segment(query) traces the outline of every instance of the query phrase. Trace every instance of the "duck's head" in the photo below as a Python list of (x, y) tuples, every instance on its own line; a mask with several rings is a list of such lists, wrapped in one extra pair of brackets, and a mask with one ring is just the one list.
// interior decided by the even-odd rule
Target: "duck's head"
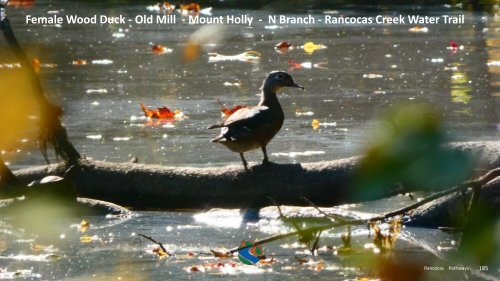
[(283, 71), (272, 71), (268, 76), (264, 82), (262, 88), (263, 90), (268, 91), (275, 92), (284, 87), (299, 88), (303, 90), (304, 90), (304, 87), (294, 82), (293, 78), (287, 73)]

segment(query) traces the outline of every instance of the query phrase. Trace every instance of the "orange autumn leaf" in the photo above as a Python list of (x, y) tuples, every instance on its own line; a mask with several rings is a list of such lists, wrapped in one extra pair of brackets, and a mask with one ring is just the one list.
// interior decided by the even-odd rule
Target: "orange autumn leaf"
[(165, 106), (161, 108), (153, 109), (148, 109), (145, 105), (141, 103), (140, 105), (146, 117), (148, 117), (152, 119), (170, 119), (174, 118), (176, 113), (171, 111), (166, 107)]
[(35, 4), (35, 0), (11, 0), (7, 2), (8, 7), (9, 6), (12, 6), (20, 8), (31, 8)]
[(248, 106), (244, 105), (237, 105), (231, 109), (227, 108), (222, 108), (221, 110), (223, 114), (225, 119), (229, 118), (229, 117), (237, 111), (242, 108), (246, 108)]
[(74, 60), (72, 63), (72, 65), (87, 65), (87, 61), (84, 59), (77, 59), (79, 60)]
[(175, 5), (173, 5), (167, 1), (162, 4), (160, 4), (160, 11), (165, 13), (167, 14), (171, 14), (175, 9)]
[(275, 49), (288, 49), (293, 46), (293, 45), (285, 41), (281, 41), (281, 42), (275, 45)]
[(275, 263), (274, 257), (269, 258), (271, 259), (261, 259), (259, 262), (259, 264), (264, 265), (269, 265)]
[(215, 257), (220, 258), (231, 258), (232, 256), (230, 252), (224, 252), (220, 251), (210, 250)]
[(242, 108), (246, 108), (248, 106), (246, 105), (238, 105), (232, 108), (226, 108), (222, 103), (218, 97), (217, 100), (217, 101), (221, 106), (222, 117), (225, 119), (229, 118), (229, 117), (237, 111)]
[(167, 48), (167, 47), (160, 44), (156, 44), (151, 47), (152, 52), (157, 55), (163, 55), (163, 54), (172, 52), (172, 49)]
[(195, 272), (199, 272), (200, 270), (201, 269), (197, 266), (191, 266), (190, 269), (190, 271)]
[(159, 118), (160, 119), (164, 119), (173, 118), (175, 114), (175, 113), (171, 111), (166, 107), (165, 106), (161, 108), (158, 108), (157, 110)]
[(169, 254), (162, 250), (160, 247), (157, 247), (153, 249), (152, 252), (156, 254), (161, 258), (162, 257), (168, 256)]
[(183, 14), (186, 13), (197, 14), (200, 12), (201, 8), (199, 4), (197, 3), (192, 3), (188, 4), (185, 5), (181, 4), (180, 5), (180, 9)]
[(165, 51), (165, 47), (161, 45), (157, 44), (159, 45), (153, 45), (152, 48), (152, 52), (155, 54), (159, 55), (164, 53)]

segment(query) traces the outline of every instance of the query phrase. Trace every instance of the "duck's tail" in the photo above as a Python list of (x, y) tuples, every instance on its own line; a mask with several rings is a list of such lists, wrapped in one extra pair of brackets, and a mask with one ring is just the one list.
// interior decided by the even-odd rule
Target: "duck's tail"
[(212, 129), (226, 127), (224, 123), (219, 123), (221, 124), (217, 124), (209, 126), (208, 129)]

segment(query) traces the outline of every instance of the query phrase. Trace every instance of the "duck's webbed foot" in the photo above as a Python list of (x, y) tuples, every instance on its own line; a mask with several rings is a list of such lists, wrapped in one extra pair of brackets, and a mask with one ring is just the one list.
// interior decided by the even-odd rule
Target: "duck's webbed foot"
[(273, 165), (276, 164), (270, 161), (268, 160), (270, 159), (265, 159), (262, 161), (262, 165)]
[(264, 158), (262, 162), (262, 165), (273, 165), (274, 163), (269, 161), (267, 154), (266, 146), (262, 146), (262, 150), (264, 155)]

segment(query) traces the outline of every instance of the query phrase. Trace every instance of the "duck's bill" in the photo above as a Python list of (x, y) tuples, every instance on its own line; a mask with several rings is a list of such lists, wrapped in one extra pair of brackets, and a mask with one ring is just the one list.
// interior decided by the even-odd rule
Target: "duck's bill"
[(305, 90), (305, 88), (301, 85), (295, 83), (290, 87), (297, 88), (298, 88), (302, 90)]

